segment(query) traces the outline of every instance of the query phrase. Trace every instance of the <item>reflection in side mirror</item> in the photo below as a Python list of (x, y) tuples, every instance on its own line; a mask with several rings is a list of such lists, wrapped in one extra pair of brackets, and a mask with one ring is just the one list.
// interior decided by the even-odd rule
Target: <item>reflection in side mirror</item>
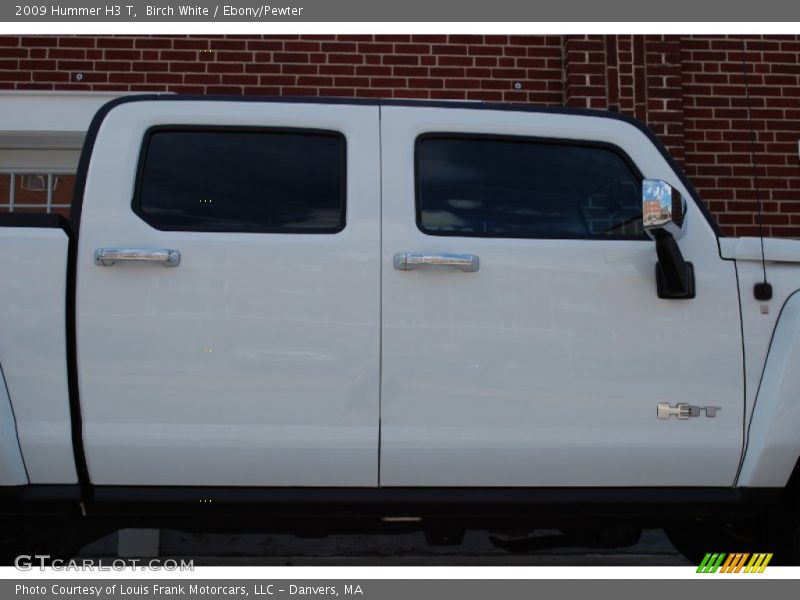
[(681, 237), (683, 225), (686, 213), (686, 202), (679, 192), (663, 180), (645, 179), (642, 185), (642, 213), (644, 229), (651, 237), (655, 237), (655, 231), (665, 231), (677, 239)]

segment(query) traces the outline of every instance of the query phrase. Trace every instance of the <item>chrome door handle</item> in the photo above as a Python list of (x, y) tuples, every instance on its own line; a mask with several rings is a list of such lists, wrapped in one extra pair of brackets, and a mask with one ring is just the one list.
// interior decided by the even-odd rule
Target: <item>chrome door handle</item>
[(445, 266), (456, 267), (465, 272), (476, 272), (479, 268), (479, 259), (477, 255), (467, 254), (430, 253), (425, 253), (403, 252), (394, 255), (394, 269), (402, 271), (408, 271), (424, 265)]
[(100, 248), (95, 251), (94, 258), (95, 265), (106, 267), (111, 266), (119, 262), (144, 262), (161, 264), (165, 267), (177, 267), (180, 263), (180, 252), (176, 250), (166, 249), (134, 248)]

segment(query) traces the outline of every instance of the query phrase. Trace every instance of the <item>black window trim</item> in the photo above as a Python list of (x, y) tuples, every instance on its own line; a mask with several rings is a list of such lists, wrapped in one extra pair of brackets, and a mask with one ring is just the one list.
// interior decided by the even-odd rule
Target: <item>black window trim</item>
[(612, 143), (600, 141), (580, 140), (565, 138), (519, 135), (441, 131), (432, 131), (419, 134), (415, 140), (414, 151), (415, 220), (418, 228), (424, 235), (447, 237), (518, 239), (616, 241), (653, 242), (644, 231), (641, 236), (625, 235), (555, 235), (490, 234), (478, 232), (471, 233), (427, 230), (422, 224), (421, 190), (421, 181), (419, 176), (421, 143), (430, 139), (448, 140), (461, 139), (501, 141), (592, 148), (599, 148), (610, 151), (619, 156), (635, 176), (641, 181), (645, 178), (635, 163), (623, 149)]
[[(348, 158), (347, 139), (343, 132), (335, 130), (294, 127), (208, 125), (196, 124), (161, 124), (150, 127), (145, 131), (139, 153), (133, 195), (131, 201), (131, 209), (139, 218), (151, 227), (159, 231), (213, 233), (235, 233), (301, 235), (317, 234), (322, 235), (333, 235), (341, 232), (347, 227), (347, 199), (348, 191), (347, 170)], [(264, 227), (244, 229), (230, 228), (210, 228), (194, 226), (177, 226), (163, 227), (152, 222), (151, 217), (141, 209), (141, 191), (145, 165), (151, 139), (154, 134), (163, 132), (260, 133), (301, 135), (330, 137), (339, 140), (341, 144), (341, 182), (339, 212), (340, 217), (338, 226), (324, 228), (300, 227), (291, 229), (274, 227)]]

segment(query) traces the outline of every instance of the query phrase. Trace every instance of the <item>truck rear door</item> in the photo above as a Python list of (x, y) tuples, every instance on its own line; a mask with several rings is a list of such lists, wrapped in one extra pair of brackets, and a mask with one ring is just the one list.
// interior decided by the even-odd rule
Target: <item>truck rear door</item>
[(86, 181), (78, 251), (76, 324), (83, 433), (90, 478), (93, 484), (233, 486), (373, 486), (377, 484), (379, 386), (379, 139), (377, 107), (291, 103), (159, 100), (125, 103), (110, 110), (99, 131)]

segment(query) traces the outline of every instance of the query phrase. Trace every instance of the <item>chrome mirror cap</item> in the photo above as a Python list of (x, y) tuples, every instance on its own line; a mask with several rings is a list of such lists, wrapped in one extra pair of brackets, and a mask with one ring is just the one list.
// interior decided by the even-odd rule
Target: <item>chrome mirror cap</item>
[(686, 201), (677, 190), (663, 180), (651, 179), (644, 179), (642, 186), (642, 215), (644, 229), (651, 237), (655, 237), (655, 231), (665, 231), (677, 239), (681, 237), (686, 213)]

